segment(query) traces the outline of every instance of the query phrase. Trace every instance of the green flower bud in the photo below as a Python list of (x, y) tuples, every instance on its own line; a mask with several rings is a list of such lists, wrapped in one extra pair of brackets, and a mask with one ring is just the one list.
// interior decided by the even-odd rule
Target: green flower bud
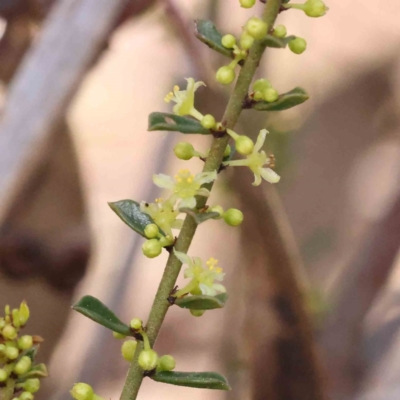
[(263, 39), (266, 35), (268, 31), (268, 25), (262, 20), (256, 17), (253, 17), (248, 20), (245, 26), (247, 33), (255, 39), (258, 40)]
[(17, 309), (13, 309), (12, 312), (12, 319), (14, 327), (18, 329), (20, 326), (20, 319), (19, 310)]
[(149, 258), (154, 258), (160, 255), (162, 251), (162, 247), (160, 243), (157, 239), (150, 239), (145, 242), (142, 246), (142, 251), (145, 256)]
[(231, 145), (230, 147), (229, 143), (225, 149), (223, 156), (226, 157), (230, 156), (231, 152)]
[(279, 95), (279, 94), (275, 89), (271, 87), (271, 88), (266, 89), (263, 94), (265, 101), (270, 102), (270, 103), (275, 101), (278, 99)]
[(7, 340), (14, 340), (17, 336), (17, 332), (15, 328), (11, 325), (7, 325), (3, 328), (2, 333), (3, 337)]
[(201, 125), (206, 129), (211, 129), (215, 128), (216, 124), (216, 120), (215, 119), (211, 114), (208, 114), (204, 116), (201, 121)]
[(326, 14), (326, 13), (329, 9), (326, 6), (323, 1), (317, 0), (308, 0), (304, 5), (303, 9), (307, 16), (315, 18), (320, 17)]
[(251, 153), (252, 153), (254, 146), (254, 142), (248, 137), (244, 135), (240, 135), (235, 141), (236, 149), (240, 154), (247, 155)]
[(5, 320), (4, 318), (0, 318), (0, 330), (2, 330), (6, 324)]
[(77, 383), (70, 392), (71, 396), (76, 400), (93, 400), (94, 396), (94, 392), (92, 387), (89, 385), (85, 383)]
[(130, 327), (133, 329), (138, 331), (142, 329), (143, 323), (141, 319), (137, 318), (133, 318), (130, 322)]
[(8, 378), (8, 374), (6, 370), (2, 368), (0, 370), (0, 382), (5, 382)]
[(168, 235), (166, 236), (162, 236), (159, 240), (160, 245), (163, 247), (169, 246), (173, 244), (174, 242), (174, 238)]
[(13, 372), (18, 375), (22, 375), (26, 373), (30, 370), (32, 363), (32, 362), (31, 358), (27, 356), (23, 356), (15, 365), (13, 369)]
[(126, 336), (117, 332), (113, 332), (113, 337), (116, 339), (121, 340), (126, 338)]
[(37, 378), (32, 378), (27, 380), (26, 380), (23, 385), (24, 390), (30, 393), (36, 393), (40, 388), (40, 380)]
[(253, 90), (262, 92), (266, 89), (272, 87), (272, 86), (269, 80), (265, 79), (257, 79), (253, 84)]
[(157, 366), (158, 359), (158, 355), (154, 350), (150, 349), (146, 350), (142, 350), (140, 354), (139, 353), (138, 363), (141, 368), (145, 371), (150, 371), (154, 370)]
[(264, 96), (263, 92), (259, 91), (255, 91), (253, 97), (253, 98), (255, 101), (259, 101), (264, 100)]
[(5, 355), (6, 347), (4, 344), (0, 344), (0, 356)]
[(30, 349), (33, 345), (33, 337), (29, 335), (23, 335), (25, 336), (21, 336), (18, 340), (18, 347), (22, 350), (26, 350)]
[(250, 8), (254, 6), (256, 1), (257, 0), (239, 0), (240, 4), (242, 8)]
[(242, 223), (244, 218), (243, 214), (240, 210), (232, 208), (226, 211), (223, 216), (224, 220), (228, 225), (233, 226), (238, 226)]
[(20, 324), (22, 326), (24, 326), (27, 322), (29, 318), (30, 314), (30, 311), (28, 306), (26, 302), (24, 301), (23, 301), (20, 306), (19, 312)]
[(285, 26), (283, 25), (279, 25), (275, 27), (273, 32), (273, 36), (279, 38), (285, 38), (287, 34), (287, 30)]
[(18, 399), (19, 400), (33, 400), (34, 398), (33, 394), (27, 391), (26, 391), (22, 393), (21, 394)]
[(241, 36), (240, 39), (240, 47), (245, 50), (249, 50), (253, 44), (254, 42), (254, 38), (245, 31), (244, 31)]
[(144, 232), (145, 236), (149, 239), (157, 238), (156, 237), (160, 234), (158, 226), (155, 224), (150, 224), (145, 227)]
[(194, 155), (195, 151), (194, 147), (190, 143), (184, 142), (179, 142), (174, 148), (174, 152), (177, 158), (183, 160), (190, 160)]
[(234, 47), (236, 43), (236, 38), (231, 34), (227, 34), (222, 37), (221, 42), (224, 47), (230, 49)]
[(231, 83), (235, 78), (235, 73), (233, 69), (228, 66), (224, 66), (219, 68), (216, 74), (216, 80), (220, 83), (224, 85), (227, 85)]
[(305, 51), (307, 47), (307, 43), (303, 38), (297, 37), (289, 42), (289, 44), (288, 44), (291, 51), (296, 54), (301, 54)]
[(221, 215), (220, 216), (219, 218), (223, 218), (222, 217), (224, 213), (224, 209), (219, 205), (217, 205), (212, 207), (208, 210), (211, 212), (215, 212)]
[(12, 346), (7, 346), (5, 350), (5, 355), (9, 360), (13, 360), (17, 359), (19, 355), (19, 351), (16, 347)]
[(174, 368), (175, 370), (175, 364), (176, 366), (175, 360), (172, 356), (168, 355), (164, 355), (159, 359), (157, 367), (157, 371), (161, 372), (162, 371), (172, 371)]
[(201, 317), (205, 312), (205, 310), (196, 310), (190, 309), (190, 311), (191, 315), (197, 317)]
[(128, 340), (124, 342), (121, 348), (121, 352), (123, 357), (126, 361), (130, 362), (133, 360), (137, 345), (137, 341), (135, 340)]
[(199, 286), (198, 286), (194, 288), (190, 291), (190, 294), (195, 295), (200, 295), (202, 294), (201, 290)]

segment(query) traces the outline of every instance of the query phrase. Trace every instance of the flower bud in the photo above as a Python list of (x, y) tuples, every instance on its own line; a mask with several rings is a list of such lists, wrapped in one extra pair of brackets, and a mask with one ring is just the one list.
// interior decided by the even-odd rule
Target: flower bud
[(8, 324), (3, 328), (2, 333), (3, 337), (7, 340), (14, 340), (17, 336), (17, 332), (15, 328), (11, 325), (8, 325)]
[(93, 400), (94, 394), (93, 388), (89, 385), (85, 383), (77, 383), (70, 392), (71, 396), (76, 400)]
[(231, 34), (227, 34), (222, 37), (221, 42), (224, 47), (229, 49), (233, 48), (236, 43), (236, 38)]
[(226, 211), (223, 216), (224, 220), (228, 225), (232, 226), (236, 226), (240, 225), (243, 221), (244, 217), (242, 212), (241, 211), (237, 209), (231, 208)]
[(245, 26), (247, 33), (255, 39), (258, 40), (262, 39), (266, 36), (268, 29), (268, 25), (262, 20), (256, 17), (253, 17), (248, 20)]
[(220, 83), (224, 85), (227, 85), (231, 83), (235, 78), (235, 73), (233, 69), (228, 66), (224, 66), (219, 68), (216, 74), (216, 80)]
[(201, 125), (206, 129), (211, 129), (215, 128), (216, 124), (216, 120), (215, 119), (211, 114), (208, 114), (204, 116), (201, 121)]
[(0, 370), (0, 382), (5, 382), (8, 378), (8, 374), (6, 370), (2, 368)]
[(0, 318), (0, 330), (2, 330), (6, 324), (5, 320), (4, 318)]
[(285, 38), (287, 34), (287, 30), (285, 26), (283, 25), (279, 25), (275, 27), (273, 32), (273, 36), (279, 38)]
[(155, 224), (150, 224), (145, 227), (144, 232), (145, 236), (149, 239), (157, 238), (156, 237), (160, 234), (158, 226)]
[(13, 369), (13, 372), (18, 375), (22, 375), (26, 373), (30, 370), (32, 363), (32, 362), (31, 358), (27, 356), (23, 356), (16, 364)]
[(279, 98), (279, 94), (273, 87), (266, 89), (263, 94), (265, 101), (266, 101), (270, 103), (275, 101)]
[(189, 160), (194, 156), (195, 150), (192, 144), (185, 142), (179, 142), (174, 148), (174, 152), (177, 158), (183, 160)]
[(142, 246), (142, 251), (145, 256), (149, 258), (154, 258), (160, 255), (162, 251), (162, 247), (158, 240), (156, 239), (150, 239), (145, 242)]
[(40, 380), (37, 378), (32, 378), (26, 380), (23, 385), (24, 390), (30, 393), (36, 393), (40, 388)]
[(305, 12), (307, 16), (315, 18), (325, 15), (328, 10), (328, 6), (327, 8), (323, 1), (317, 0), (308, 0), (304, 5), (304, 12)]
[(130, 322), (130, 327), (133, 329), (138, 331), (142, 329), (143, 323), (139, 318), (133, 318)]
[(121, 340), (126, 338), (126, 336), (117, 332), (113, 332), (113, 337), (116, 339)]
[(223, 156), (226, 157), (230, 156), (231, 152), (231, 145), (230, 147), (229, 143), (225, 149)]
[(21, 325), (20, 322), (19, 310), (17, 309), (13, 309), (12, 312), (12, 319), (14, 327), (18, 329), (20, 326)]
[(199, 286), (196, 287), (191, 290), (190, 289), (190, 294), (195, 295), (202, 295), (202, 292)]
[(21, 336), (18, 340), (18, 345), (19, 349), (23, 350), (27, 350), (31, 348), (33, 345), (33, 337), (29, 335), (23, 335), (25, 336)]
[(240, 47), (245, 50), (249, 50), (253, 44), (254, 42), (254, 38), (245, 31), (244, 31), (241, 36), (240, 39)]
[(6, 347), (6, 345), (2, 344), (0, 344), (0, 356), (1, 356), (5, 355)]
[(222, 218), (223, 213), (224, 215), (224, 210), (221, 205), (217, 205), (212, 207), (209, 209), (210, 212), (214, 212), (219, 214), (221, 216), (218, 218)]
[(255, 91), (253, 95), (253, 99), (256, 101), (259, 101), (264, 100), (264, 96), (263, 92), (259, 91)]
[(307, 47), (307, 43), (303, 38), (297, 37), (289, 42), (289, 44), (288, 44), (291, 51), (296, 54), (301, 54), (305, 51)]
[(34, 398), (33, 394), (27, 391), (26, 391), (22, 393), (21, 393), (18, 399), (19, 400), (33, 400)]
[(5, 356), (10, 360), (14, 360), (18, 358), (19, 354), (19, 351), (16, 347), (12, 346), (6, 346), (5, 352)]
[(242, 8), (250, 8), (254, 6), (256, 1), (257, 0), (239, 0), (240, 4)]
[(266, 89), (272, 87), (271, 83), (269, 80), (265, 79), (257, 79), (253, 84), (253, 90), (262, 92)]
[(121, 352), (123, 357), (126, 361), (130, 362), (133, 360), (137, 345), (137, 341), (135, 340), (128, 340), (124, 342), (121, 348)]
[(166, 247), (172, 245), (174, 242), (174, 238), (172, 236), (168, 235), (166, 236), (162, 236), (159, 240), (159, 242), (162, 247)]
[(201, 317), (205, 312), (205, 310), (196, 310), (190, 309), (190, 311), (191, 315), (197, 317)]
[(158, 359), (158, 355), (154, 350), (150, 349), (146, 350), (142, 350), (139, 356), (138, 361), (139, 366), (145, 371), (149, 371), (154, 370), (157, 366)]
[(24, 301), (23, 301), (20, 306), (19, 312), (20, 324), (22, 326), (24, 326), (27, 322), (29, 318), (30, 314), (30, 311), (28, 306), (26, 302)]
[(164, 355), (158, 360), (157, 371), (161, 372), (162, 371), (172, 371), (174, 368), (175, 370), (175, 364), (176, 366), (175, 360), (172, 356), (168, 355)]
[(240, 154), (246, 155), (250, 154), (253, 150), (254, 146), (254, 142), (248, 137), (244, 135), (240, 135), (235, 141), (236, 149)]

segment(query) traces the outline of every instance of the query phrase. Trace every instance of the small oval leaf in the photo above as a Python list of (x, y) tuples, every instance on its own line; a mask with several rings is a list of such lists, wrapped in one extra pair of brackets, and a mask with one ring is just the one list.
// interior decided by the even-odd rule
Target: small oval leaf
[(217, 30), (215, 26), (211, 21), (207, 20), (196, 20), (195, 23), (196, 24), (195, 35), (198, 39), (212, 49), (220, 53), (229, 58), (234, 58), (232, 50), (228, 49), (223, 46), (221, 41), (222, 37), (221, 33)]
[(146, 226), (150, 224), (155, 224), (151, 217), (147, 214), (143, 213), (140, 209), (140, 205), (136, 201), (130, 200), (122, 200), (115, 202), (109, 202), (108, 204), (113, 211), (119, 216), (122, 221), (126, 223), (129, 227), (138, 233), (145, 238), (144, 230)]
[(305, 91), (304, 89), (298, 87), (288, 92), (280, 95), (278, 99), (274, 102), (269, 103), (264, 101), (257, 101), (251, 100), (243, 106), (245, 108), (252, 108), (259, 111), (280, 111), (289, 109), (303, 103), (309, 99), (309, 95)]
[(216, 219), (220, 217), (220, 214), (216, 212), (201, 212), (197, 210), (188, 208), (180, 208), (179, 210), (180, 212), (185, 213), (189, 215), (194, 219), (197, 224), (198, 225), (210, 219)]
[(271, 35), (266, 35), (266, 36), (262, 41), (263, 45), (267, 47), (274, 48), (285, 48), (290, 41), (296, 38), (297, 37), (293, 35), (282, 38), (277, 38)]
[(169, 131), (180, 132), (186, 134), (197, 134), (208, 135), (212, 133), (208, 130), (203, 128), (199, 121), (189, 117), (185, 117), (167, 113), (158, 112), (154, 112), (149, 115), (148, 126), (148, 131)]
[(200, 310), (210, 310), (219, 308), (223, 308), (226, 302), (228, 297), (227, 293), (222, 293), (215, 296), (200, 295), (186, 296), (182, 298), (176, 299), (174, 304), (180, 307), (185, 309)]
[(131, 329), (127, 325), (120, 321), (118, 317), (106, 306), (102, 302), (96, 298), (92, 296), (84, 296), (74, 305), (72, 307), (74, 310), (82, 314), (92, 320), (115, 332), (117, 332), (123, 335), (128, 336), (132, 335)]
[(159, 372), (150, 377), (155, 381), (174, 385), (198, 388), (220, 390), (229, 390), (231, 389), (225, 378), (221, 375), (217, 373), (211, 372), (184, 372), (167, 371)]

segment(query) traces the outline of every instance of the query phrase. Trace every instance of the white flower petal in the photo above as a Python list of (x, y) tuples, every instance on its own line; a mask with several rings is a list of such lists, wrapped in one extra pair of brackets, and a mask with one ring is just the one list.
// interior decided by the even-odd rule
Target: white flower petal
[(195, 180), (197, 182), (201, 184), (201, 185), (205, 183), (209, 183), (213, 181), (217, 178), (217, 173), (215, 170), (211, 172), (203, 172), (196, 175)]
[(184, 274), (184, 278), (193, 278), (194, 276), (193, 272), (191, 268), (187, 268), (186, 270), (185, 268)]
[(221, 284), (213, 284), (213, 289), (219, 292), (224, 293), (226, 292), (226, 290), (225, 286), (224, 286)]
[(261, 177), (259, 173), (255, 173), (254, 175), (255, 179), (253, 183), (251, 184), (254, 186), (258, 186), (260, 185), (262, 181)]
[(174, 187), (174, 183), (173, 179), (169, 176), (164, 174), (159, 174), (157, 175), (153, 175), (153, 180), (154, 184), (161, 188), (171, 189)]
[(213, 296), (216, 294), (216, 291), (212, 288), (202, 283), (200, 283), (199, 286), (202, 293), (202, 294), (206, 295)]
[(182, 199), (179, 205), (179, 208), (187, 208), (194, 209), (196, 206), (196, 201), (195, 197), (190, 197), (188, 198)]
[(253, 153), (258, 152), (262, 147), (265, 141), (266, 136), (269, 132), (265, 129), (262, 129), (259, 134), (255, 145), (253, 151)]
[(174, 255), (184, 264), (188, 265), (190, 268), (193, 264), (191, 258), (186, 254), (175, 250), (175, 248), (172, 250), (174, 251)]
[(270, 168), (262, 168), (260, 171), (260, 176), (261, 174), (262, 178), (271, 183), (275, 183), (279, 182), (280, 178), (280, 176), (274, 171)]

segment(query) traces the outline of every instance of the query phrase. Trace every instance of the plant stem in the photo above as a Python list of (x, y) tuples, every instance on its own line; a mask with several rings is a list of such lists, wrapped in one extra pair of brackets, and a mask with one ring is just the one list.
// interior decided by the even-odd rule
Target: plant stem
[[(265, 48), (260, 41), (255, 41), (251, 48), (238, 77), (236, 84), (225, 111), (222, 121), (225, 128), (234, 129), (242, 110), (242, 105), (248, 93), (254, 75), (258, 67)], [(182, 264), (172, 252), (169, 257), (151, 309), (147, 327), (147, 331), (150, 343), (154, 344), (170, 305), (167, 300), (175, 285), (181, 269)], [(136, 400), (143, 378), (143, 372), (137, 362), (139, 354), (143, 347), (141, 342), (137, 349), (129, 370), (120, 400)], [(202, 172), (218, 171), (221, 165), (224, 152), (230, 139), (229, 134), (219, 138), (214, 138), (210, 151)], [(175, 245), (177, 251), (187, 253), (197, 228), (197, 224), (192, 217), (188, 215), (185, 220)], [(265, 6), (262, 18), (271, 30), (279, 12), (282, 0), (268, 0)], [(197, 208), (201, 209), (205, 206), (207, 198), (199, 197), (197, 201)], [(211, 189), (212, 183), (204, 186)]]

